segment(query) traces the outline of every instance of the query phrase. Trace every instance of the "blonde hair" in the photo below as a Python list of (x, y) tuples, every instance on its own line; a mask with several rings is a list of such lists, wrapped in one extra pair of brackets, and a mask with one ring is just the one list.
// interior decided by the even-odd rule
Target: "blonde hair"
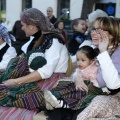
[(113, 46), (112, 47), (110, 53), (111, 56), (115, 50), (120, 44), (120, 25), (119, 21), (115, 18), (109, 17), (100, 17), (98, 18), (94, 21), (98, 21), (99, 27), (104, 30), (108, 31), (110, 35), (111, 34), (113, 36), (113, 40), (111, 42)]

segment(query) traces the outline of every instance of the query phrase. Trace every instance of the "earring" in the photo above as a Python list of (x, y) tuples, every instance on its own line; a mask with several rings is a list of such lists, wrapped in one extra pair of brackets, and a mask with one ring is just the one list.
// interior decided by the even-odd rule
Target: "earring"
[(33, 28), (34, 27), (29, 28), (32, 30)]

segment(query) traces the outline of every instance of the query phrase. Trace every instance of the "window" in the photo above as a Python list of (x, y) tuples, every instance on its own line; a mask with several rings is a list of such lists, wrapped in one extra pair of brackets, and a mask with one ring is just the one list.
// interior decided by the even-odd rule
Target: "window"
[(115, 14), (116, 4), (114, 3), (97, 3), (95, 7), (95, 9), (100, 9), (104, 11), (110, 16), (115, 16)]
[(29, 8), (33, 7), (32, 6), (32, 0), (22, 0), (22, 10)]
[[(63, 15), (63, 17), (62, 17), (63, 19), (68, 19), (69, 18), (69, 14), (64, 14), (64, 13), (66, 13), (66, 11), (68, 11), (70, 7), (70, 0), (65, 0), (63, 1), (63, 0), (58, 0), (58, 11), (57, 12), (58, 12), (58, 18), (61, 17)], [(64, 15), (63, 14), (64, 14)]]

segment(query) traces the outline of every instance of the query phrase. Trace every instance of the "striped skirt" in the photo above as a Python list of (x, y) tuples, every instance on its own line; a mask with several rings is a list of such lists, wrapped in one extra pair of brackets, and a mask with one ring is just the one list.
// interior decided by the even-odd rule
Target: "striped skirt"
[(101, 88), (96, 88), (98, 87), (93, 86), (93, 84), (88, 81), (86, 83), (88, 87), (89, 91), (88, 89), (88, 92), (83, 91), (79, 90), (76, 90), (74, 83), (69, 81), (70, 82), (61, 81), (55, 89), (54, 87), (51, 91), (58, 99), (62, 99), (66, 102), (67, 102), (68, 105), (70, 109), (74, 110), (83, 109), (87, 107), (91, 101), (92, 99), (98, 95), (106, 95), (106, 93), (103, 93), (103, 92)]
[[(59, 78), (63, 77), (65, 75), (61, 73), (55, 73), (48, 79), (41, 80), (37, 82), (35, 82), (24, 84), (19, 85), (15, 86), (10, 86), (0, 85), (0, 106), (8, 107), (12, 107), (25, 108), (29, 110), (35, 109), (38, 108), (45, 109), (45, 102), (44, 98), (43, 93), (45, 90), (49, 90), (53, 88), (56, 83), (58, 83)], [(0, 82), (3, 83), (1, 82), (8, 79), (12, 79), (27, 75), (27, 74), (31, 73), (29, 71), (29, 67), (27, 63), (27, 59), (26, 59), (23, 54), (21, 57), (19, 57), (12, 59), (8, 65), (7, 69), (6, 69), (5, 73), (0, 76)]]

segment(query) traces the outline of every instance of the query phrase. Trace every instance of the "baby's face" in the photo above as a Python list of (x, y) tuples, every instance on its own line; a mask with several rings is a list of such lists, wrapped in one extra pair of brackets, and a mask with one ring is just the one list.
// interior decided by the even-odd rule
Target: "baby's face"
[(78, 24), (79, 25), (75, 26), (75, 30), (80, 32), (81, 33), (85, 33), (86, 31), (86, 22), (83, 20), (79, 20)]
[(85, 55), (86, 54), (80, 51), (79, 50), (76, 54), (77, 62), (78, 68), (80, 68), (82, 70), (89, 66), (92, 62), (92, 60), (91, 60)]

